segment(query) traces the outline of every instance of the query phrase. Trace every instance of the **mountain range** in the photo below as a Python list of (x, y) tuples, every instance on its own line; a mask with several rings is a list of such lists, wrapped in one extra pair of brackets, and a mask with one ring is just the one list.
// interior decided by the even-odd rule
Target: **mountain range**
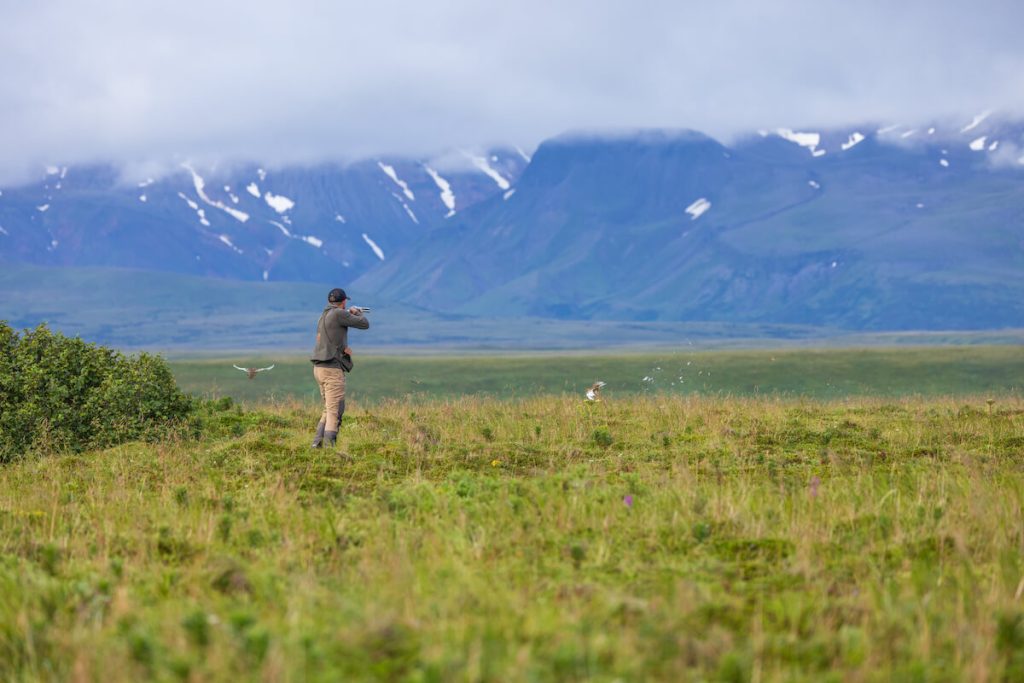
[(0, 191), (0, 261), (40, 265), (123, 267), (244, 280), (332, 282), (353, 280), (390, 255), (409, 246), (434, 226), (487, 197), (508, 190), (529, 161), (524, 152), (497, 148), (484, 153), (458, 152), (427, 160), (381, 158), (353, 163), (267, 169), (255, 163), (205, 169), (186, 161), (158, 177), (128, 177), (113, 164), (82, 167), (48, 166), (39, 181)]
[(649, 130), (611, 134), (568, 134), (543, 142), (531, 155), (514, 147), (446, 154), (434, 159), (384, 158), (308, 167), (266, 168), (256, 164), (204, 169), (188, 162), (157, 178), (130, 178), (113, 166), (49, 167), (37, 182), (2, 190), (0, 197), (0, 263), (130, 268), (249, 281), (266, 287), (276, 281), (343, 284), (362, 300), (392, 301), (461, 316), (532, 317), (603, 321), (692, 321), (806, 325), (853, 330), (993, 329), (1019, 326), (1024, 318), (1024, 124), (983, 113), (970, 120), (944, 125), (863, 125), (823, 131), (777, 129), (754, 132), (726, 144), (694, 131)]

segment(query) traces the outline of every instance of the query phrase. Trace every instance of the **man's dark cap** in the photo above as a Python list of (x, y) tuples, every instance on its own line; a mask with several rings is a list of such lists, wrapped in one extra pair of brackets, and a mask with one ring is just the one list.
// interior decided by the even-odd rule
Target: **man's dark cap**
[(329, 303), (340, 303), (348, 298), (344, 290), (340, 288), (335, 288), (330, 291), (327, 298)]

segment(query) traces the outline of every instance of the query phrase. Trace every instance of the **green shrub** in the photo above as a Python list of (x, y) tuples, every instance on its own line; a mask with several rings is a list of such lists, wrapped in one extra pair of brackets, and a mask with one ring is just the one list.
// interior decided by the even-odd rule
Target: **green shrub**
[(0, 321), (0, 462), (5, 462), (25, 452), (64, 450), (76, 451), (107, 446), (139, 438), (154, 439), (184, 426), (193, 412), (193, 401), (179, 390), (163, 358), (144, 353), (130, 357), (110, 349), (52, 332), (44, 324), (19, 336), (6, 322)]

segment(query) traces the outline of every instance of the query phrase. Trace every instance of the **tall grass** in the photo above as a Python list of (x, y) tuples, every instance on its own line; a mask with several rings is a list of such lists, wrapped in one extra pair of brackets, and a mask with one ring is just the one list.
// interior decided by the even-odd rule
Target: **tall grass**
[(384, 400), (346, 416), (339, 453), (307, 450), (315, 412), (298, 401), (246, 413), (228, 406), (208, 419), (206, 438), (196, 442), (127, 445), (89, 454), (19, 461), (0, 468), (0, 678), (7, 680), (397, 680), (420, 681), (608, 680), (1020, 680), (1024, 675), (1024, 403), (1016, 398), (861, 399), (825, 402), (791, 399), (637, 396), (594, 405), (563, 397), (406, 401)]

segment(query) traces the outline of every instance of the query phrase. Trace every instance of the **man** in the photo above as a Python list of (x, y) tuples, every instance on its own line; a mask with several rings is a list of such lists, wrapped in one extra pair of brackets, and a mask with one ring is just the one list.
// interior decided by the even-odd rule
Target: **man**
[(312, 448), (321, 448), (325, 443), (329, 448), (335, 445), (345, 407), (345, 372), (352, 369), (351, 352), (347, 343), (348, 328), (368, 329), (369, 323), (361, 309), (354, 307), (346, 310), (347, 296), (343, 289), (335, 288), (328, 293), (328, 303), (321, 315), (317, 325), (316, 345), (311, 358), (314, 373), (324, 404), (324, 409), (318, 425)]

